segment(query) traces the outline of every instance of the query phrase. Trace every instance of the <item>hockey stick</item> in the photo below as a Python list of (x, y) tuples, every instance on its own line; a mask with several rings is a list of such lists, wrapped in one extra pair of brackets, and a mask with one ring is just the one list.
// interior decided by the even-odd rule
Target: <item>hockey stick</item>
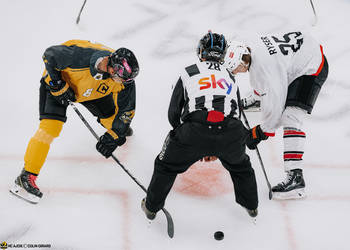
[(312, 26), (316, 26), (318, 19), (316, 11), (312, 0), (310, 0), (310, 2), (314, 15), (314, 21), (312, 25)]
[[(99, 140), (99, 136), (97, 134), (86, 120), (84, 117), (74, 104), (73, 102), (69, 102), (69, 103), (74, 110), (85, 125), (90, 131), (97, 140)], [(174, 224), (171, 216), (169, 212), (164, 208), (162, 208), (162, 210), (164, 213), (166, 217), (167, 221), (167, 228), (168, 236), (171, 238), (173, 238), (174, 234)], [(112, 154), (111, 156), (117, 163), (129, 176), (143, 191), (147, 193), (147, 191), (145, 187), (125, 168), (116, 157)]]
[(77, 19), (76, 20), (76, 24), (78, 24), (79, 23), (81, 14), (84, 7), (87, 1), (88, 0), (84, 0), (83, 4), (78, 15)]
[[(265, 178), (269, 191), (269, 198), (271, 201), (272, 197), (272, 190), (271, 185), (268, 179), (263, 162), (258, 148), (256, 145), (256, 150), (258, 158), (260, 162), (261, 167), (263, 171)], [(242, 108), (241, 112), (243, 116), (245, 123), (248, 128), (249, 130), (250, 128), (250, 126), (247, 118)]]

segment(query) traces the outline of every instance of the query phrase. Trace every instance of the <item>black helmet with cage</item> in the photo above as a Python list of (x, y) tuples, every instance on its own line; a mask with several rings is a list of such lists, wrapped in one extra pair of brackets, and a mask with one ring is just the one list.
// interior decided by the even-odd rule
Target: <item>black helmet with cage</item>
[(227, 46), (227, 42), (223, 34), (212, 33), (211, 31), (207, 31), (209, 32), (201, 38), (198, 45), (197, 50), (197, 55), (202, 62), (204, 60), (207, 61), (223, 62)]
[(139, 71), (139, 67), (138, 62), (133, 52), (128, 49), (124, 48), (120, 48), (114, 52), (109, 56), (108, 61), (108, 66), (112, 67), (113, 68), (116, 75), (126, 81), (129, 81), (133, 79), (138, 75)]

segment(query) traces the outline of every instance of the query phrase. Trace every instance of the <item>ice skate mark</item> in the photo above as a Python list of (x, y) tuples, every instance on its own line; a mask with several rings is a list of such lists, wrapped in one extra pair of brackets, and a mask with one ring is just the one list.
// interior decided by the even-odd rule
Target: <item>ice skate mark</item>
[(228, 23), (229, 27), (231, 27), (242, 18), (243, 18), (247, 15), (252, 15), (250, 14), (256, 13), (257, 10), (251, 5), (247, 4), (249, 5), (243, 5), (236, 9), (237, 8), (229, 8), (231, 7), (224, 8), (227, 6), (223, 5), (222, 8), (223, 9), (220, 13), (220, 21), (223, 22), (230, 21), (226, 23)]
[(130, 239), (129, 235), (130, 231), (130, 214), (129, 195), (126, 191), (110, 190), (90, 190), (75, 188), (53, 188), (55, 189), (51, 189), (47, 190), (43, 189), (45, 193), (55, 192), (58, 193), (71, 193), (85, 195), (104, 195), (113, 197), (122, 202), (122, 235), (121, 237), (123, 241), (122, 248), (124, 250), (130, 250)]
[(51, 244), (51, 247), (48, 249), (53, 250), (78, 250), (82, 248), (78, 248), (75, 246), (76, 247), (64, 246), (56, 246)]
[[(269, 154), (270, 162), (271, 163), (268, 168), (277, 168), (281, 170), (282, 172), (283, 168), (283, 164), (282, 157), (277, 153), (279, 152), (276, 148), (276, 144), (274, 143), (270, 143), (268, 144), (269, 150), (268, 149)], [(341, 163), (335, 164), (330, 163), (326, 164), (318, 163), (313, 163), (309, 161), (305, 161), (305, 167), (309, 168), (320, 169), (349, 169), (350, 171), (350, 164), (346, 163), (342, 164)]]
[(19, 240), (31, 229), (31, 225), (22, 225), (21, 227), (14, 231), (9, 233), (6, 235), (0, 235), (1, 242), (2, 241), (9, 242), (9, 243), (13, 242), (17, 242)]
[[(96, 157), (92, 156), (49, 156), (46, 161), (67, 161), (71, 162), (88, 163), (111, 163), (110, 159), (106, 159), (96, 154)], [(23, 156), (15, 155), (0, 155), (0, 160), (21, 161), (23, 160)], [(121, 149), (126, 146), (124, 146), (120, 149), (119, 153), (116, 154), (120, 161), (125, 161), (127, 158), (129, 150), (126, 149), (124, 150)]]
[(208, 197), (212, 197), (232, 192), (233, 190), (232, 184), (230, 179), (229, 174), (222, 165), (218, 162), (206, 163), (208, 162), (201, 162), (199, 161), (194, 164), (184, 173), (178, 176), (174, 185), (174, 191), (191, 196)]
[(308, 196), (308, 201), (332, 201), (345, 202), (349, 202), (350, 200), (350, 195), (344, 194), (346, 195), (316, 195)]
[[(170, 35), (166, 36), (166, 39), (159, 42), (159, 43), (151, 54), (159, 58), (167, 58), (175, 56), (182, 54), (186, 54), (193, 53), (193, 48), (192, 41), (196, 41), (197, 37), (187, 32), (185, 27), (189, 27), (190, 23), (186, 22), (182, 22), (176, 27), (171, 31)], [(177, 45), (182, 44), (181, 47)]]
[[(97, 154), (96, 157), (86, 156), (50, 156), (46, 159), (48, 160), (57, 161), (63, 161), (78, 162), (82, 163), (84, 162), (93, 163), (97, 163), (106, 162), (109, 160), (102, 157), (99, 157)], [(0, 159), (2, 160), (21, 161), (23, 160), (23, 156), (17, 155), (0, 155)]]
[(348, 49), (339, 50), (336, 54), (332, 55), (329, 56), (329, 60), (332, 61), (332, 64), (337, 63), (338, 60), (342, 60), (343, 58), (341, 57), (345, 57), (345, 59), (348, 59), (349, 55), (346, 54), (350, 53), (350, 48), (346, 48)]
[(144, 12), (138, 14), (139, 18), (144, 16), (148, 16), (150, 15), (151, 17), (143, 19), (131, 26), (126, 26), (126, 28), (122, 30), (118, 30), (116, 34), (111, 37), (114, 39), (124, 39), (133, 35), (139, 32), (150, 28), (157, 24), (168, 16), (168, 14), (162, 12), (152, 7), (141, 4), (134, 4), (133, 6), (137, 8), (142, 10)]
[(350, 110), (350, 105), (346, 104), (336, 110), (332, 110), (332, 112), (330, 113), (319, 115), (312, 115), (310, 118), (311, 121), (339, 121), (339, 120), (349, 116)]
[(307, 168), (325, 169), (346, 169), (350, 170), (350, 165), (348, 164), (331, 164), (333, 163), (325, 164), (320, 164), (310, 163), (312, 164), (306, 163), (307, 164)]
[[(335, 88), (345, 89), (346, 90), (350, 90), (350, 86), (347, 81), (343, 80), (336, 79), (330, 78), (326, 80), (325, 84), (327, 84), (324, 86), (331, 86)], [(331, 99), (334, 100), (334, 96), (335, 97), (333, 92), (329, 93), (325, 93), (325, 91), (320, 91), (320, 96), (326, 96)], [(345, 93), (341, 91), (343, 90), (337, 90), (339, 91), (343, 94)]]
[(258, 11), (256, 12), (251, 14), (244, 17), (241, 21), (237, 22), (236, 26), (243, 30), (245, 29), (245, 28), (249, 30), (250, 28), (255, 26), (260, 23), (264, 23), (264, 27), (270, 27), (265, 32), (269, 33), (274, 31), (283, 30), (284, 27), (289, 24), (289, 23), (288, 19), (284, 17), (271, 12), (262, 12)]

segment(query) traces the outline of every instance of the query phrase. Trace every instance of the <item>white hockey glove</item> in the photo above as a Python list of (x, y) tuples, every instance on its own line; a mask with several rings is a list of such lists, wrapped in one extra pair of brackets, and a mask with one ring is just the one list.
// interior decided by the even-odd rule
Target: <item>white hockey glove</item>
[(244, 98), (240, 101), (242, 101), (243, 110), (247, 111), (248, 112), (257, 112), (261, 111), (261, 107), (260, 102), (261, 104), (260, 97), (258, 96), (254, 93), (253, 93), (248, 96)]

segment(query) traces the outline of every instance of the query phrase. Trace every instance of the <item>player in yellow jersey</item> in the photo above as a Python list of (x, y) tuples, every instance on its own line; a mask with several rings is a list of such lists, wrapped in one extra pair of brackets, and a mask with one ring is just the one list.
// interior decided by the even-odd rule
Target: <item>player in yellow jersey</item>
[(134, 78), (139, 74), (139, 68), (137, 60), (133, 52), (125, 48), (120, 48), (115, 51), (103, 45), (83, 40), (70, 40), (60, 45), (48, 47), (44, 53), (43, 58), (46, 69), (41, 79), (39, 102), (40, 124), (38, 129), (29, 142), (24, 158), (24, 168), (15, 181), (15, 185), (10, 191), (14, 194), (32, 203), (37, 203), (43, 195), (36, 184), (36, 179), (46, 159), (51, 144), (54, 138), (58, 137), (67, 118), (66, 111), (70, 101), (82, 103), (93, 115), (97, 117), (100, 124), (107, 129), (106, 133), (99, 138), (96, 148), (107, 159), (117, 147), (123, 145), (126, 141), (125, 137), (132, 134), (130, 124), (134, 116), (136, 95)]

